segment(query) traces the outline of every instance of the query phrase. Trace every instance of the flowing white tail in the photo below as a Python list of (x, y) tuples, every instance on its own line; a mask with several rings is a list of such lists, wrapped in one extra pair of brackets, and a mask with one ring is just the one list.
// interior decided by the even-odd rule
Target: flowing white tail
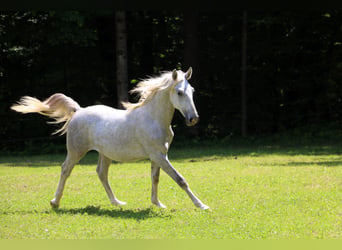
[(67, 132), (68, 124), (74, 113), (81, 108), (77, 102), (61, 93), (58, 93), (51, 96), (43, 102), (33, 97), (27, 96), (22, 97), (18, 103), (11, 106), (11, 109), (23, 113), (38, 113), (55, 119), (55, 122), (50, 122), (55, 124), (65, 122), (62, 128), (54, 132), (54, 134), (61, 133), (61, 136)]

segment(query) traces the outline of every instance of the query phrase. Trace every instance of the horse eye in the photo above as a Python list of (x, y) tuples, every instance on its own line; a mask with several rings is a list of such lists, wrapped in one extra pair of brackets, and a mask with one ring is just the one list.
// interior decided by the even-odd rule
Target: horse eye
[(178, 96), (183, 96), (183, 91), (177, 91)]

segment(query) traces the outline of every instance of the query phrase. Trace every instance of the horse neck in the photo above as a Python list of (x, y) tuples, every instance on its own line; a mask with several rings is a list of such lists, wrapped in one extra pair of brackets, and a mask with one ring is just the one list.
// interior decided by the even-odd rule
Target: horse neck
[(169, 89), (164, 89), (166, 90), (161, 90), (155, 94), (155, 95), (152, 99), (146, 106), (146, 107), (149, 112), (162, 126), (169, 127), (171, 123), (174, 113), (175, 109), (172, 104), (170, 100), (170, 96)]

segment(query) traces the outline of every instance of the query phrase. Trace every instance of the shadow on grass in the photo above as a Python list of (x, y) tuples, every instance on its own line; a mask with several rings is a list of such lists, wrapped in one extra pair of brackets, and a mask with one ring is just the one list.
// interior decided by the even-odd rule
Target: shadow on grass
[[(0, 157), (0, 164), (4, 164), (8, 167), (49, 167), (54, 166), (61, 167), (65, 159), (67, 154), (44, 154), (42, 155), (28, 155), (12, 156), (8, 156)], [(81, 159), (77, 165), (97, 165), (98, 157), (98, 152), (92, 151), (87, 153), (85, 157)]]
[(82, 215), (101, 216), (114, 218), (133, 219), (138, 221), (156, 217), (161, 218), (170, 218), (172, 214), (166, 213), (163, 211), (157, 211), (151, 208), (142, 209), (138, 209), (130, 210), (132, 209), (125, 210), (121, 208), (119, 209), (102, 209), (96, 206), (88, 206), (84, 208), (75, 208), (67, 209), (63, 208), (53, 209), (56, 214), (67, 214), (74, 215), (78, 214)]
[(264, 165), (270, 166), (289, 167), (315, 167), (319, 166), (326, 167), (342, 167), (342, 160), (333, 160), (331, 161), (313, 161), (311, 162), (295, 161), (284, 163), (267, 164), (267, 163)]

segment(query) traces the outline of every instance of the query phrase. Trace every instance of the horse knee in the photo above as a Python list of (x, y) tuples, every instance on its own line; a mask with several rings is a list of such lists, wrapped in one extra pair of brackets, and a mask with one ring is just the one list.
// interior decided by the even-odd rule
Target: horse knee
[(103, 181), (107, 178), (105, 176), (104, 173), (101, 168), (97, 168), (96, 171), (100, 180)]
[(101, 170), (100, 166), (97, 166), (96, 171), (98, 175), (99, 177), (101, 173)]
[(159, 181), (159, 176), (153, 176), (152, 180), (154, 185), (158, 185)]
[(96, 171), (101, 182), (107, 182), (108, 180), (108, 172), (102, 167), (97, 167)]

